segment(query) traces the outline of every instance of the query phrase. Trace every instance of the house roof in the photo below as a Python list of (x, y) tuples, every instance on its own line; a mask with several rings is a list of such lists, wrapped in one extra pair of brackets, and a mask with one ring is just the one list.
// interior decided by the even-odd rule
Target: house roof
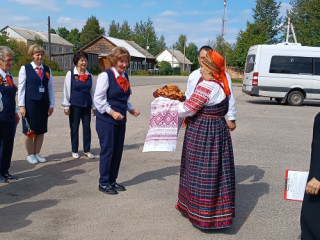
[[(123, 47), (127, 49), (132, 57), (145, 58), (146, 56), (146, 51), (141, 47), (137, 44), (135, 42), (121, 39), (119, 39), (112, 37), (101, 35), (81, 48), (81, 50), (85, 49), (92, 44), (97, 41), (101, 38), (105, 38), (106, 39), (114, 45), (119, 47)], [(151, 54), (148, 51), (147, 54), (147, 58), (150, 59), (155, 59), (155, 57)], [(106, 52), (108, 53), (98, 53), (102, 56), (109, 54), (110, 50), (110, 49)]]
[(138, 51), (143, 54), (149, 59), (155, 59), (155, 57), (147, 51), (144, 49), (139, 45), (133, 41), (126, 40), (127, 44), (128, 43)]
[(127, 49), (129, 51), (130, 55), (134, 57), (145, 58), (145, 55), (143, 54), (126, 41), (126, 40), (114, 38), (112, 37), (108, 37), (106, 36), (104, 37), (115, 45), (119, 47), (123, 47)]
[[(34, 41), (36, 37), (42, 40), (43, 42), (48, 43), (48, 33), (46, 32), (42, 32), (29, 29), (20, 28), (11, 26), (7, 26), (1, 30), (1, 32), (6, 30), (8, 28), (12, 29), (14, 31), (22, 37), (28, 40)], [(50, 35), (52, 44), (64, 45), (72, 47), (74, 45), (72, 44), (57, 34), (53, 34), (51, 33)]]
[(165, 49), (178, 60), (178, 62), (182, 63), (185, 62), (185, 64), (192, 64), (192, 62), (186, 57), (184, 57), (186, 56), (179, 51), (180, 50), (175, 49), (171, 50), (173, 49)]

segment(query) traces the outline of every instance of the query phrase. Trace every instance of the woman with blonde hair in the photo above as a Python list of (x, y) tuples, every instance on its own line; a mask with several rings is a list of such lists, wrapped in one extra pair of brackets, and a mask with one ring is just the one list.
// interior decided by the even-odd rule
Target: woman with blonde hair
[(55, 99), (53, 79), (50, 68), (42, 64), (45, 52), (41, 46), (34, 44), (29, 47), (28, 54), (32, 61), (31, 63), (22, 66), (19, 72), (18, 99), (19, 110), (23, 119), (22, 123), (23, 129), (23, 133), (25, 134), (24, 141), (28, 155), (27, 160), (29, 163), (34, 164), (46, 162), (46, 159), (40, 155), (41, 148), (44, 140), (44, 135), (47, 131), (48, 121), (48, 117), (52, 115), (54, 109)]
[(210, 50), (201, 64), (201, 73), (203, 80), (198, 83), (193, 93), (189, 99), (183, 103), (179, 103), (178, 108), (179, 117), (189, 117), (185, 134), (181, 160), (180, 179), (177, 209), (190, 220), (195, 227), (202, 229), (216, 229), (230, 227), (232, 224), (232, 220), (235, 215), (235, 180), (234, 161), (231, 137), (225, 117), (228, 111), (228, 104), (230, 92), (230, 87), (225, 72), (225, 63), (223, 58), (218, 52)]
[(136, 117), (141, 113), (138, 110), (133, 108), (129, 101), (129, 97), (131, 93), (130, 85), (128, 77), (125, 72), (130, 61), (130, 53), (123, 47), (114, 47), (108, 57), (111, 67), (98, 76), (94, 97), (94, 104), (96, 107), (96, 130), (98, 134), (100, 145), (100, 169), (99, 190), (107, 194), (116, 194), (120, 191), (126, 191), (125, 187), (116, 182), (118, 175), (123, 149), (127, 117), (126, 111)]

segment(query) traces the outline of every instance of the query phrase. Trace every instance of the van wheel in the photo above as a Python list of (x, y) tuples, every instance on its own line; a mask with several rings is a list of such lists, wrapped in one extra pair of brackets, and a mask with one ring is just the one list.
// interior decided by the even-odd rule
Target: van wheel
[(275, 98), (275, 100), (277, 103), (281, 103), (281, 102), (283, 98)]
[(302, 105), (304, 98), (304, 96), (302, 92), (298, 91), (293, 91), (289, 93), (287, 101), (288, 101), (289, 105), (297, 106)]

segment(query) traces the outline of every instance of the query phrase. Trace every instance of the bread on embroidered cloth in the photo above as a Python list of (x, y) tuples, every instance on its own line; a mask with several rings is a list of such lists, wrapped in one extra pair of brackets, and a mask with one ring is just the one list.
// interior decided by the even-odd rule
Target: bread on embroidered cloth
[(156, 98), (161, 96), (162, 97), (168, 98), (174, 100), (178, 100), (182, 102), (185, 101), (186, 98), (184, 93), (179, 89), (179, 87), (173, 84), (169, 84), (162, 87), (163, 88), (158, 88), (153, 94), (154, 97)]
[(153, 94), (155, 100), (151, 104), (151, 110), (150, 115), (149, 128), (143, 148), (143, 152), (156, 151), (175, 151), (177, 142), (179, 126), (181, 125), (181, 121), (179, 121), (178, 114), (178, 107), (179, 101), (185, 101), (185, 96), (176, 85), (168, 84), (163, 87), (156, 90)]

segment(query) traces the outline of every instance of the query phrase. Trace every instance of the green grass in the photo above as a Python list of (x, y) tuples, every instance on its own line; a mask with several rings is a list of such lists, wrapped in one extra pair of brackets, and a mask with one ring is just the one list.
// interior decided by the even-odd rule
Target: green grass
[(242, 84), (242, 79), (232, 79), (232, 83), (237, 83)]

